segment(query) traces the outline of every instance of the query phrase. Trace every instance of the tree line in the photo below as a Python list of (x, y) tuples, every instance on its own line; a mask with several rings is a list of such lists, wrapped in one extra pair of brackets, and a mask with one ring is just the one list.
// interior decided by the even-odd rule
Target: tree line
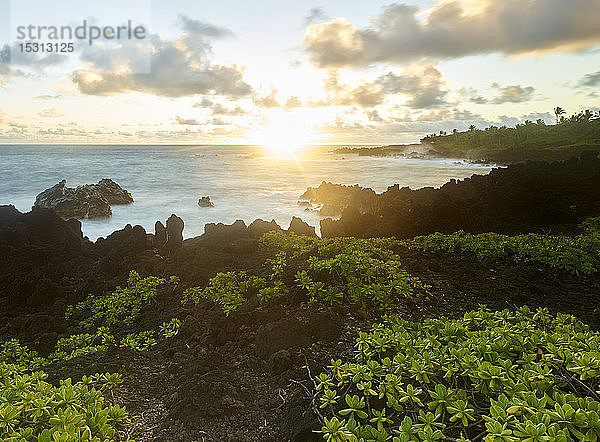
[(558, 107), (553, 110), (557, 120), (556, 124), (546, 124), (541, 118), (535, 122), (527, 120), (512, 127), (492, 125), (484, 129), (478, 129), (472, 124), (467, 131), (459, 131), (455, 129), (451, 134), (442, 131), (438, 134), (428, 135), (421, 139), (422, 143), (432, 144), (436, 150), (445, 151), (527, 149), (568, 147), (590, 145), (600, 145), (600, 112), (588, 110), (577, 113), (569, 117), (565, 117), (563, 108)]

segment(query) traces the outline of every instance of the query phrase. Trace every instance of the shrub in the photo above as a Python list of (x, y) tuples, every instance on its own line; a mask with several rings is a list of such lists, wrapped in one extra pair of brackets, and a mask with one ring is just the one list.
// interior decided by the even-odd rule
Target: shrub
[(83, 333), (64, 338), (59, 339), (56, 345), (55, 350), (48, 358), (51, 361), (64, 361), (82, 355), (92, 353), (99, 351), (107, 350), (115, 341), (114, 337), (109, 332), (108, 327), (101, 327), (93, 334)]
[(306, 267), (295, 274), (295, 283), (306, 291), (310, 302), (320, 302), (332, 305), (337, 303), (358, 304), (364, 307), (372, 307), (382, 310), (389, 310), (400, 298), (431, 294), (429, 286), (407, 272), (402, 267), (399, 256), (393, 252), (393, 247), (397, 245), (397, 240), (386, 238), (360, 239), (348, 238), (319, 239), (286, 234), (282, 232), (269, 232), (261, 238), (262, 247), (282, 249), (292, 253), (292, 257), (299, 261), (298, 267)]
[(143, 331), (136, 334), (134, 333), (127, 334), (120, 342), (121, 347), (128, 347), (134, 350), (141, 351), (148, 350), (158, 344), (154, 336), (154, 330), (149, 331)]
[[(152, 276), (143, 278), (135, 271), (131, 270), (126, 287), (117, 287), (115, 291), (109, 295), (100, 297), (99, 296), (91, 295), (84, 301), (75, 305), (67, 310), (66, 317), (68, 320), (72, 315), (74, 310), (82, 311), (89, 310), (90, 314), (79, 323), (88, 330), (99, 323), (103, 323), (108, 325), (122, 322), (128, 325), (132, 323), (139, 313), (142, 307), (152, 301), (156, 294), (158, 286), (165, 283), (165, 279)], [(170, 283), (177, 286), (178, 280), (171, 277)]]
[(191, 287), (184, 292), (183, 304), (193, 302), (197, 304), (201, 299), (209, 299), (219, 304), (227, 316), (255, 294), (261, 302), (268, 302), (288, 294), (294, 285), (304, 291), (309, 302), (317, 302), (331, 305), (344, 303), (383, 310), (390, 310), (398, 300), (404, 297), (428, 295), (430, 287), (403, 269), (398, 257), (391, 248), (398, 243), (392, 239), (374, 239), (364, 240), (352, 238), (321, 239), (269, 231), (260, 240), (262, 248), (275, 249), (275, 256), (264, 261), (269, 273), (268, 279), (240, 272), (219, 273), (209, 281), (207, 287)]
[[(515, 236), (510, 236), (494, 233), (472, 234), (462, 231), (451, 234), (437, 233), (425, 236), (421, 236), (400, 242), (408, 248), (428, 251), (435, 250), (450, 252), (472, 252), (482, 259), (490, 259), (495, 260), (511, 256), (515, 262), (536, 262), (575, 274), (587, 274), (596, 272), (600, 263), (600, 234), (594, 232), (576, 236), (557, 236), (537, 234), (533, 233)], [(586, 229), (593, 229), (591, 222)]]
[(508, 311), (492, 312), (484, 308), (467, 313), (460, 319), (428, 319), (421, 323), (409, 322), (392, 316), (386, 317), (384, 324), (375, 324), (369, 333), (361, 333), (356, 341), (356, 358), (354, 362), (332, 361), (327, 371), (316, 377), (320, 408), (325, 412), (323, 435), (326, 440), (429, 441), (450, 438), (455, 440), (480, 439), (487, 441), (545, 441), (596, 440), (600, 435), (600, 398), (598, 390), (600, 375), (600, 335), (570, 315), (560, 314), (552, 318), (544, 308), (534, 312), (524, 307), (515, 312)]
[(125, 409), (117, 405), (105, 405), (103, 394), (122, 381), (121, 376), (109, 373), (87, 377), (83, 377), (82, 381), (73, 384), (71, 379), (61, 381), (59, 386), (54, 386), (44, 381), (48, 375), (41, 371), (28, 372), (23, 366), (0, 362), (0, 437), (6, 441), (21, 441), (36, 440), (41, 442), (62, 441), (112, 441), (116, 439), (115, 427), (127, 417)]
[(253, 276), (248, 277), (245, 272), (229, 272), (225, 273), (219, 272), (216, 276), (212, 278), (206, 288), (198, 287), (194, 287), (186, 289), (183, 294), (183, 304), (191, 302), (198, 304), (202, 298), (209, 299), (219, 304), (227, 316), (246, 301), (248, 293), (251, 289), (258, 290), (264, 287), (266, 280)]

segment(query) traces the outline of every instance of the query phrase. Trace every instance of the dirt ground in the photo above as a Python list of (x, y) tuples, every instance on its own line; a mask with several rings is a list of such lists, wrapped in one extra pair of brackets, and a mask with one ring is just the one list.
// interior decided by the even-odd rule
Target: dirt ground
[[(357, 334), (379, 319), (378, 314), (340, 307), (332, 308), (308, 304), (293, 292), (287, 298), (267, 305), (252, 300), (227, 317), (208, 301), (193, 307), (182, 307), (177, 296), (168, 293), (160, 296), (156, 304), (145, 309), (137, 322), (140, 329), (176, 316), (183, 319), (182, 331), (176, 338), (147, 352), (117, 349), (77, 358), (61, 364), (45, 367), (52, 381), (68, 377), (76, 379), (85, 374), (114, 370), (123, 374), (125, 381), (115, 393), (114, 399), (126, 405), (130, 413), (130, 423), (123, 435), (139, 441), (299, 441), (322, 440), (320, 435), (311, 431), (320, 427), (311, 399), (314, 377), (334, 358), (350, 359)], [(399, 301), (393, 313), (415, 320), (441, 315), (455, 317), (482, 304), (494, 309), (545, 306), (552, 310), (575, 314), (596, 329), (600, 327), (600, 313), (597, 308), (600, 289), (600, 275), (576, 276), (535, 264), (516, 264), (511, 261), (484, 262), (469, 254), (430, 253), (398, 249), (404, 268), (432, 286), (432, 297)], [(206, 260), (200, 256), (191, 266), (211, 262), (211, 271), (198, 267), (197, 272), (203, 279), (216, 270), (247, 269), (264, 260), (263, 252), (233, 249), (221, 255), (216, 266), (209, 249), (204, 250)], [(171, 274), (177, 265), (176, 261), (164, 264)], [(190, 266), (182, 264), (188, 277), (194, 273)]]

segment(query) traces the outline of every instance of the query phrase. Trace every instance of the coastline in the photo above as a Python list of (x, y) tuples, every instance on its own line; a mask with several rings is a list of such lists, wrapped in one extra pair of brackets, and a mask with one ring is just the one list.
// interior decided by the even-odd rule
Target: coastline
[[(377, 253), (393, 254), (412, 281), (427, 284), (432, 295), (396, 298), (390, 312), (415, 321), (440, 317), (458, 318), (482, 302), (492, 309), (517, 308), (524, 305), (577, 315), (595, 330), (600, 329), (600, 316), (595, 308), (600, 287), (599, 271), (577, 274), (534, 260), (520, 263), (509, 255), (484, 259), (471, 252), (420, 249), (384, 236), (403, 237), (456, 229), (451, 220), (458, 219), (466, 231), (502, 231), (513, 234), (535, 232), (555, 238), (574, 238), (582, 234), (580, 222), (588, 216), (600, 216), (600, 176), (597, 156), (588, 154), (581, 159), (549, 164), (543, 162), (514, 165), (459, 182), (454, 180), (439, 189), (408, 190), (392, 187), (380, 195), (368, 189), (332, 185), (307, 191), (317, 201), (334, 198), (342, 217), (328, 225), (330, 239), (318, 239), (310, 226), (296, 218), (287, 232), (272, 221), (206, 225), (205, 234), (184, 240), (181, 234), (184, 225), (175, 218), (151, 234), (139, 226), (128, 226), (92, 243), (83, 236), (80, 221), (64, 221), (46, 208), (22, 214), (13, 208), (0, 207), (0, 282), (6, 289), (0, 293), (0, 339), (15, 339), (47, 358), (59, 339), (84, 333), (78, 321), (86, 318), (81, 310), (66, 318), (68, 307), (86, 299), (90, 293), (100, 300), (111, 296), (117, 286), (126, 287), (133, 269), (140, 278), (177, 278), (177, 287), (163, 283), (133, 323), (110, 326), (117, 342), (178, 317), (181, 325), (175, 337), (160, 340), (150, 349), (142, 351), (116, 344), (44, 366), (49, 382), (107, 371), (122, 372), (125, 383), (114, 393), (132, 415), (130, 434), (138, 440), (189, 440), (206, 431), (221, 441), (233, 434), (238, 441), (273, 440), (321, 440), (312, 432), (321, 425), (306, 390), (316, 375), (337, 358), (346, 359), (353, 355), (356, 336), (382, 320), (382, 312), (373, 306), (348, 303), (311, 302), (295, 282), (299, 270), (308, 268), (305, 253), (287, 252), (280, 279), (288, 288), (286, 293), (268, 302), (249, 295), (231, 313), (224, 313), (219, 303), (205, 298), (194, 304), (181, 304), (186, 290), (209, 285), (217, 275), (254, 275), (267, 281), (288, 246), (316, 244), (324, 251), (336, 244), (349, 248), (348, 257), (374, 246)], [(376, 238), (363, 240), (343, 237), (350, 235)], [(476, 207), (468, 201), (486, 202)], [(406, 224), (412, 217), (420, 223)]]
[(514, 149), (512, 148), (487, 150), (483, 149), (467, 149), (463, 150), (443, 149), (433, 144), (422, 144), (388, 145), (375, 147), (343, 148), (335, 149), (334, 153), (339, 155), (344, 154), (355, 154), (359, 156), (388, 157), (400, 156), (406, 158), (450, 159), (460, 161), (465, 161), (475, 164), (488, 164), (507, 165), (520, 162), (531, 161), (556, 161), (567, 160), (573, 157), (577, 157), (586, 152), (600, 150), (600, 142), (581, 145), (549, 148)]

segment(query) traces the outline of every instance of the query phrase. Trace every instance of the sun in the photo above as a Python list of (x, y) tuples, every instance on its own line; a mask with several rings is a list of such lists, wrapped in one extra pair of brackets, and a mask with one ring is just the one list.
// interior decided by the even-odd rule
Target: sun
[(278, 118), (270, 120), (268, 124), (261, 129), (256, 136), (257, 144), (262, 146), (270, 152), (282, 157), (293, 157), (296, 151), (313, 143), (315, 138), (315, 132), (309, 124), (297, 119), (284, 115)]

